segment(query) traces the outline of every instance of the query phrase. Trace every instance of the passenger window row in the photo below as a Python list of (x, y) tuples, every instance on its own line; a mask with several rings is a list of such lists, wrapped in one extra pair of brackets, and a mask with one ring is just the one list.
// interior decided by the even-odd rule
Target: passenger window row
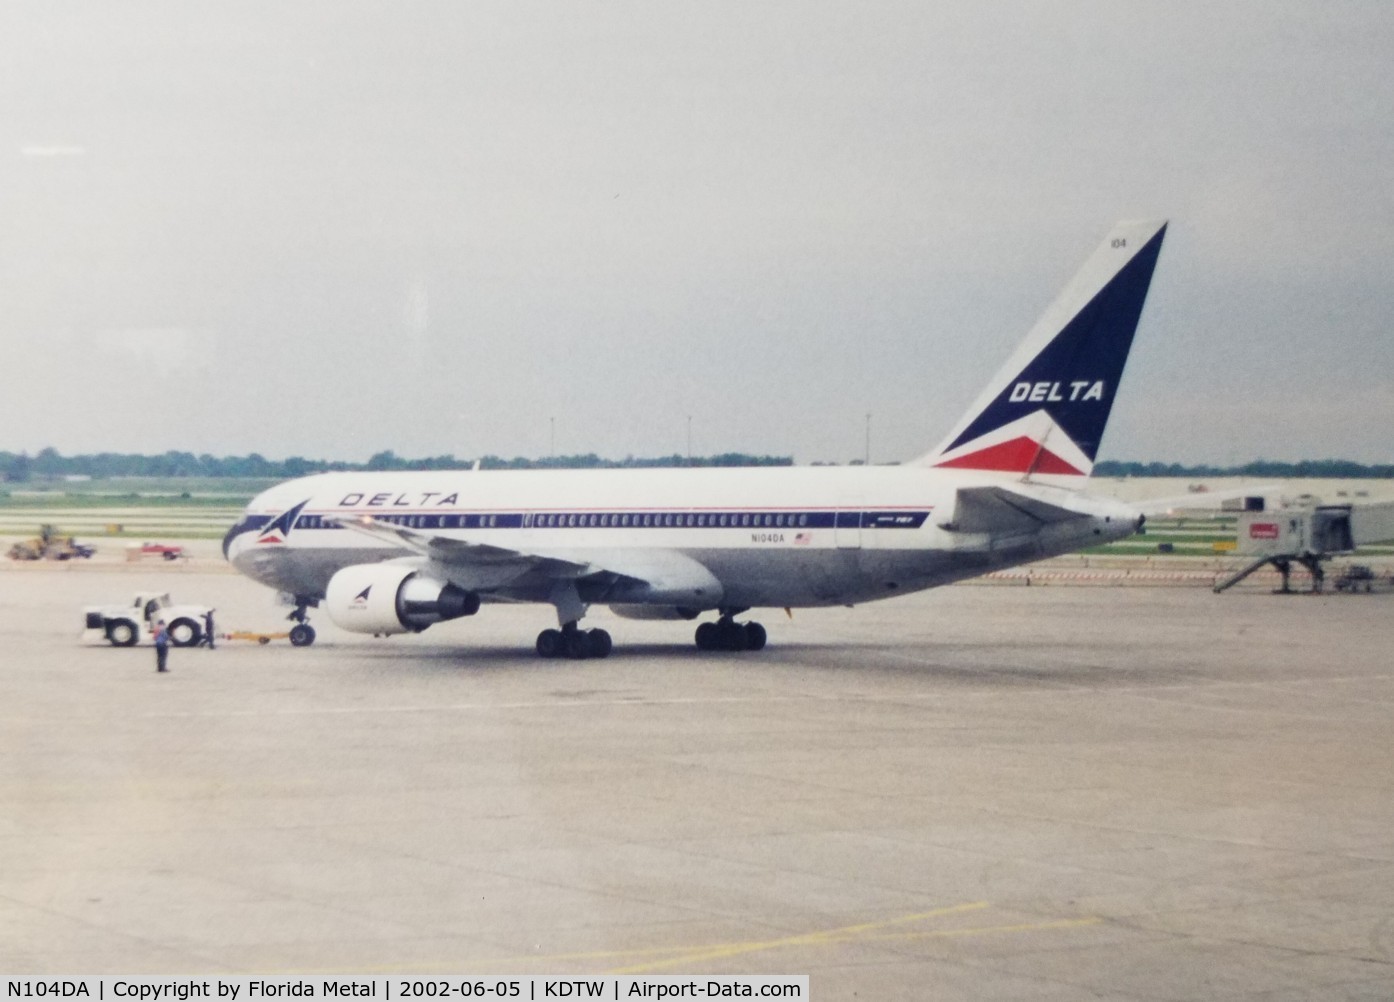
[[(377, 522), (415, 529), (544, 528), (786, 528), (916, 528), (925, 522), (929, 511), (865, 512), (843, 511), (786, 512), (576, 512), (464, 514), (371, 514)], [(307, 514), (299, 517), (294, 526), (299, 529), (337, 528), (336, 516)]]

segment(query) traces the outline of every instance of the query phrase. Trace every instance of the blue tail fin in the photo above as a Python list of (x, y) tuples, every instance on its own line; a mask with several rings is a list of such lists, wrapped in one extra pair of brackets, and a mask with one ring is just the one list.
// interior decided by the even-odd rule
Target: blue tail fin
[(1091, 472), (1145, 300), (1166, 229), (1166, 221), (1119, 223), (1058, 297), (943, 444), (916, 462), (933, 467), (989, 471), (1027, 476), (1085, 477)]

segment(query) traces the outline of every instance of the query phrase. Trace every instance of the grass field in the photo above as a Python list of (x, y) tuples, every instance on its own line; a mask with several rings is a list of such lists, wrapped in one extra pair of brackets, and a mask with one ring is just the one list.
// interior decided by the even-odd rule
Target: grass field
[(79, 508), (61, 507), (39, 508), (0, 508), (0, 535), (26, 538), (36, 535), (43, 524), (52, 524), (59, 535), (72, 535), (83, 541), (98, 541), (102, 538), (133, 540), (178, 539), (220, 539), (241, 514), (241, 507), (170, 506), (166, 508)]
[(279, 482), (273, 478), (113, 478), (100, 480), (6, 485), (0, 492), (0, 512), (15, 508), (81, 508), (104, 507), (234, 506), (241, 508), (255, 495)]
[(220, 539), (253, 496), (279, 481), (266, 478), (113, 478), (97, 480), (7, 486), (0, 494), (0, 535), (26, 537), (35, 535), (42, 524), (53, 524), (61, 535), (73, 535), (85, 540)]
[(1144, 534), (1100, 547), (1091, 548), (1084, 552), (1097, 554), (1168, 556), (1227, 556), (1234, 544), (1236, 519), (1231, 515), (1204, 518), (1193, 516), (1173, 519), (1149, 518)]

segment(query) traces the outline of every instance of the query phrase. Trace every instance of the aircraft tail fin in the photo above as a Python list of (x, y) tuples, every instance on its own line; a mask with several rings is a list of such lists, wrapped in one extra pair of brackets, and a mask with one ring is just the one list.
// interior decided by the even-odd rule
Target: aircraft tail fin
[(1090, 474), (1134, 336), (1166, 230), (1165, 220), (1118, 223), (1054, 302), (943, 443), (915, 462), (919, 465), (1000, 473), (1067, 483)]

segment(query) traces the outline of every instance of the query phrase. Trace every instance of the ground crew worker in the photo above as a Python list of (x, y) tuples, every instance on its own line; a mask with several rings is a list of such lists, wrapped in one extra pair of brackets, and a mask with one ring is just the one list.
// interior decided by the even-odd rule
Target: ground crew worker
[(169, 633), (163, 620), (158, 620), (154, 627), (154, 640), (157, 662), (157, 672), (167, 672), (167, 661), (169, 642)]
[(211, 608), (204, 615), (204, 626), (202, 643), (207, 646), (210, 650), (215, 649), (215, 635), (213, 614), (215, 610)]

